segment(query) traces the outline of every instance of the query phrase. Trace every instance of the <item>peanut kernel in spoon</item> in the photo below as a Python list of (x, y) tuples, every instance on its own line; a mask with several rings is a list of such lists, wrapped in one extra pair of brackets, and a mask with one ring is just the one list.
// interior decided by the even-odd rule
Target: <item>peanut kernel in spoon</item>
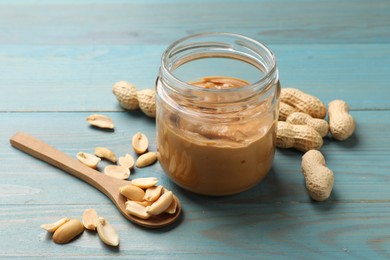
[(142, 189), (146, 189), (154, 186), (158, 183), (158, 179), (154, 177), (148, 177), (144, 178), (140, 178), (134, 179), (131, 181), (131, 184), (137, 186)]
[(176, 213), (177, 205), (177, 200), (175, 199), (174, 198), (168, 208), (163, 212), (165, 212), (169, 214), (174, 214)]
[(171, 204), (173, 199), (173, 193), (170, 191), (168, 191), (161, 195), (159, 199), (152, 204), (147, 210), (147, 213), (154, 215), (158, 215), (165, 211)]
[(134, 201), (142, 201), (145, 195), (145, 191), (137, 186), (130, 184), (129, 184), (121, 187), (120, 188), (120, 193), (128, 199)]
[[(67, 172), (73, 176), (81, 179), (103, 192), (114, 204), (117, 208), (124, 216), (128, 220), (138, 225), (148, 228), (160, 228), (171, 224), (178, 220), (182, 209), (179, 200), (176, 213), (172, 215), (167, 214), (157, 217), (153, 217), (147, 220), (144, 220), (129, 214), (124, 206), (124, 197), (120, 196), (118, 190), (123, 185), (123, 181), (116, 181), (102, 174), (99, 178), (103, 181), (98, 182), (90, 176), (91, 170), (86, 167), (81, 167), (80, 163), (75, 159), (71, 159), (65, 154), (42, 141), (34, 137), (24, 133), (16, 133), (10, 140), (11, 145), (21, 151), (36, 157), (43, 161), (44, 161)], [(84, 230), (84, 226), (80, 221), (74, 220), (70, 220), (58, 228), (53, 236), (53, 241), (56, 236), (56, 243), (65, 243), (79, 234)], [(62, 232), (57, 232), (59, 228)]]
[(152, 205), (153, 202), (144, 200), (145, 201), (133, 201), (140, 205), (146, 207)]
[(162, 192), (163, 186), (159, 185), (161, 186), (157, 186), (151, 187), (147, 189), (146, 190), (144, 198), (145, 201), (153, 202), (157, 200), (160, 196)]
[(142, 219), (146, 219), (150, 218), (151, 214), (147, 213), (147, 208), (141, 205), (136, 202), (130, 200), (125, 203), (126, 207), (126, 211), (130, 214), (134, 216), (138, 217)]

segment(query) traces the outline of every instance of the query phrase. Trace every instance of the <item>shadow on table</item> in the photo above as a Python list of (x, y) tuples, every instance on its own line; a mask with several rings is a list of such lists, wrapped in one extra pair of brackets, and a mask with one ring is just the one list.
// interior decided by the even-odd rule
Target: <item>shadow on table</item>
[(342, 141), (337, 140), (332, 138), (330, 134), (325, 138), (324, 139), (323, 147), (327, 147), (331, 145), (335, 145), (339, 148), (343, 148), (350, 149), (358, 147), (360, 142), (359, 135), (359, 131), (357, 128), (354, 133), (347, 139)]
[[(306, 207), (310, 208), (316, 211), (330, 210), (337, 205), (337, 193), (333, 190), (330, 198), (326, 201), (322, 202), (318, 202), (311, 199), (307, 193), (305, 186), (304, 180), (301, 174), (276, 172), (274, 168), (271, 170), (265, 179), (255, 187), (249, 190), (236, 195), (217, 197), (205, 196), (196, 194), (186, 191), (182, 188), (178, 188), (180, 192), (180, 197), (184, 202), (184, 204), (192, 204), (188, 206), (193, 210), (197, 210), (206, 212), (210, 212), (216, 217), (220, 214), (224, 214), (224, 217), (229, 216), (236, 217), (240, 215), (251, 214), (250, 212), (265, 208), (269, 211), (276, 213), (294, 211), (299, 208)], [(231, 214), (228, 212), (235, 212)]]

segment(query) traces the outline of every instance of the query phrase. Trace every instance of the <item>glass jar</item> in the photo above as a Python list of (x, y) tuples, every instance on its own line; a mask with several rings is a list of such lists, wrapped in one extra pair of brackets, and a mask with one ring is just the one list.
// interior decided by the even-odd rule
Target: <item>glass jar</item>
[(186, 37), (171, 44), (162, 55), (160, 71), (156, 83), (156, 108), (157, 145), (160, 164), (170, 179), (183, 188), (196, 193), (215, 196), (235, 194), (253, 187), (263, 179), (271, 168), (275, 149), (276, 127), (280, 89), (279, 79), (275, 56), (266, 46), (245, 36), (229, 33), (204, 33)]

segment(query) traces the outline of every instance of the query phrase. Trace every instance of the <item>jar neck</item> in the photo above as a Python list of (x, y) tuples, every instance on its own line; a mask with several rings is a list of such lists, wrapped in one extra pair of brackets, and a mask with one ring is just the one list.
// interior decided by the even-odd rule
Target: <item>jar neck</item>
[[(264, 99), (274, 95), (275, 87), (279, 77), (275, 57), (271, 51), (264, 45), (247, 37), (235, 34), (225, 33), (205, 33), (187, 37), (175, 42), (167, 48), (162, 57), (159, 75), (159, 80), (162, 86), (157, 86), (157, 91), (165, 93), (159, 93), (168, 97), (176, 96), (174, 102), (179, 103), (183, 102), (191, 107), (196, 107), (205, 110), (210, 109), (211, 112), (217, 107), (232, 107), (242, 104), (249, 104), (259, 102), (259, 99)], [(249, 64), (259, 70), (260, 77), (248, 85), (242, 87), (226, 89), (204, 88), (192, 85), (178, 78), (174, 73), (176, 69), (183, 65), (197, 60), (210, 58), (221, 58), (230, 59)]]

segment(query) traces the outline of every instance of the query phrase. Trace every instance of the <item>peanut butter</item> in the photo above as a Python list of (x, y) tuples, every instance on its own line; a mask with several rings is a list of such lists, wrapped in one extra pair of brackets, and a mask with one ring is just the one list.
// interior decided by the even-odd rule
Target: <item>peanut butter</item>
[(205, 77), (200, 80), (195, 82), (191, 82), (191, 84), (197, 86), (205, 88), (226, 89), (237, 88), (245, 86), (249, 84), (250, 83), (246, 81), (241, 79), (229, 77), (213, 76), (209, 76), (211, 77)]
[[(265, 101), (255, 105), (248, 105), (244, 110), (234, 114), (231, 119), (229, 118), (219, 121), (214, 119), (210, 122), (202, 118), (196, 119), (183, 116), (179, 113), (167, 112), (163, 104), (160, 109), (164, 111), (163, 116), (157, 116), (157, 127), (159, 160), (164, 170), (173, 181), (184, 188), (199, 194), (210, 195), (225, 195), (237, 193), (248, 189), (255, 185), (265, 177), (271, 167), (274, 155), (276, 131), (275, 126), (275, 115), (270, 112), (270, 102)], [(242, 79), (212, 76), (203, 78), (190, 84), (203, 88), (227, 89), (239, 88), (250, 84)]]

